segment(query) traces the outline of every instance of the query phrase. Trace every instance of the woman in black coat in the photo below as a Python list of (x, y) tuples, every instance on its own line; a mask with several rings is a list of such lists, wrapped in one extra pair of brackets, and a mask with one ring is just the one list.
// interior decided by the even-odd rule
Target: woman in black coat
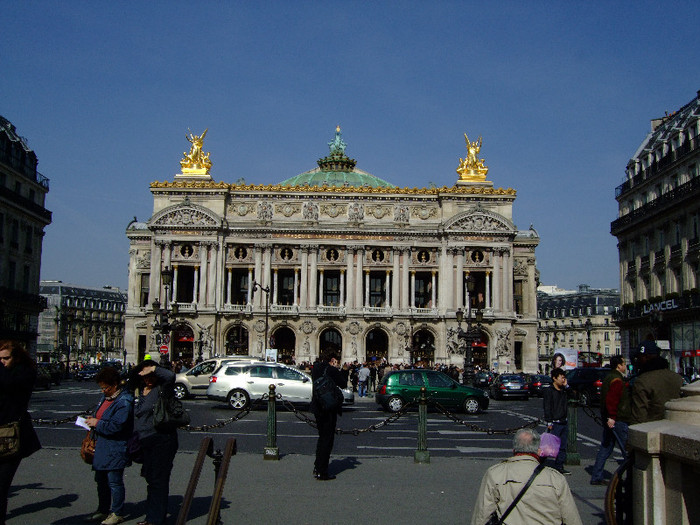
[(14, 476), (22, 459), (42, 448), (32, 425), (28, 410), (29, 402), (37, 375), (35, 363), (25, 349), (19, 342), (8, 340), (0, 340), (0, 426), (14, 422), (19, 422), (20, 437), (20, 448), (18, 456), (8, 459), (0, 460), (0, 523), (4, 524), (6, 515), (8, 494)]
[(147, 481), (146, 519), (136, 525), (161, 525), (166, 521), (170, 478), (174, 460), (178, 447), (178, 438), (176, 429), (165, 432), (154, 429), (153, 412), (156, 403), (162, 391), (166, 396), (172, 396), (175, 374), (167, 368), (156, 365), (152, 360), (145, 360), (132, 371), (137, 382), (140, 394), (134, 408), (134, 429), (138, 435), (143, 453), (143, 462), (141, 474)]

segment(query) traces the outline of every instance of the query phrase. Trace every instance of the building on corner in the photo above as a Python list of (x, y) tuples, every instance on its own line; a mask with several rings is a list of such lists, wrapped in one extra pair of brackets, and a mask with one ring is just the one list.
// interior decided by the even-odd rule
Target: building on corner
[(123, 360), (126, 356), (124, 350), (124, 313), (126, 309), (126, 293), (118, 288), (109, 286), (98, 288), (45, 280), (41, 281), (40, 292), (48, 307), (39, 315), (37, 354), (39, 361), (60, 361), (69, 366), (74, 363), (92, 363), (110, 360)]
[(621, 332), (623, 353), (628, 356), (645, 338), (661, 341), (661, 346), (667, 346), (674, 369), (685, 371), (700, 368), (700, 294), (698, 290), (700, 273), (700, 130), (700, 90), (693, 99), (676, 111), (651, 121), (651, 130), (628, 163), (624, 182), (616, 188), (615, 195), (619, 209), (618, 218), (611, 223), (611, 232), (619, 241), (621, 311), (618, 323)]
[(37, 326), (39, 313), (46, 307), (45, 299), (39, 294), (40, 271), (44, 228), (51, 223), (51, 212), (45, 208), (45, 199), (49, 189), (49, 179), (37, 171), (38, 160), (36, 154), (19, 134), (12, 123), (0, 116), (0, 339), (14, 339), (24, 342), (33, 356), (36, 351)]
[(619, 294), (617, 289), (598, 289), (582, 284), (575, 290), (564, 290), (554, 286), (538, 286), (538, 350), (540, 370), (545, 373), (550, 372), (552, 359), (557, 348), (571, 348), (581, 353), (589, 353), (586, 359), (588, 363), (607, 363), (610, 356), (620, 354), (621, 350), (619, 330), (615, 323), (619, 309)]

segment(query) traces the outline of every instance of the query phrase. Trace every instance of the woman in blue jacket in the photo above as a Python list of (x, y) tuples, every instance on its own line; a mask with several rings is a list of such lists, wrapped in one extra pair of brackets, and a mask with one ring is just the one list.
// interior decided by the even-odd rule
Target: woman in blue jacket
[(127, 454), (127, 441), (133, 433), (133, 396), (125, 389), (121, 389), (119, 372), (113, 368), (107, 367), (100, 370), (95, 379), (103, 393), (94, 416), (86, 418), (87, 425), (96, 430), (97, 439), (93, 464), (98, 496), (98, 509), (89, 519), (95, 522), (101, 521), (101, 525), (114, 525), (124, 521), (123, 512), (125, 497), (125, 489), (123, 479), (124, 468), (130, 464)]

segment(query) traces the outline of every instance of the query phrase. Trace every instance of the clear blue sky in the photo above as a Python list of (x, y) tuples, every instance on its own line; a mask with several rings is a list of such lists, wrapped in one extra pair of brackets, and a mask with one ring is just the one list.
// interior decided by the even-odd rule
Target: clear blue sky
[(38, 155), (40, 171), (52, 180), (46, 206), (54, 213), (44, 239), (42, 278), (95, 286), (126, 286), (128, 255), (125, 228), (133, 216), (146, 221), (153, 211), (149, 182), (170, 180), (178, 170), (188, 128), (197, 133), (209, 128), (204, 148), (211, 153), (213, 179), (226, 182), (275, 183), (314, 167), (316, 159), (325, 155), (337, 123), (359, 168), (401, 186), (454, 185), (459, 157), (465, 156), (463, 132), (473, 139), (483, 135), (482, 153), (495, 186), (517, 189), (513, 220), (521, 230), (533, 224), (542, 238), (536, 254), (542, 282), (572, 289), (582, 282), (598, 287), (619, 287), (617, 243), (608, 231), (618, 212), (613, 189), (622, 182), (625, 166), (649, 130), (650, 120), (689, 102), (700, 88), (699, 8), (697, 2), (234, 2), (52, 2), (0, 0), (0, 114), (9, 119)]

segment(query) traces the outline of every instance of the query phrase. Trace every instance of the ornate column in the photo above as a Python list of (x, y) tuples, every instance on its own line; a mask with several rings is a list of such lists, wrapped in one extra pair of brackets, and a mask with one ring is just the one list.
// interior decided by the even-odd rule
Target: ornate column
[(178, 264), (173, 264), (173, 278), (172, 285), (171, 302), (177, 302), (178, 294)]
[(346, 305), (348, 309), (356, 308), (356, 301), (354, 295), (354, 255), (355, 251), (353, 246), (348, 246), (346, 253), (346, 268), (347, 292)]
[(504, 288), (504, 304), (506, 311), (514, 312), (513, 297), (513, 262), (510, 249), (506, 248), (504, 252), (504, 275), (505, 279)]
[[(259, 244), (254, 247), (254, 272), (253, 279), (249, 283), (249, 290), (251, 290), (253, 285), (253, 281), (261, 282), (262, 278), (262, 267), (263, 263), (262, 260), (263, 248)], [(256, 293), (253, 299), (253, 305), (255, 308), (259, 308), (261, 304), (261, 293)]]
[(437, 308), (437, 293), (436, 284), (437, 280), (436, 271), (434, 270), (432, 271), (431, 280), (431, 307), (433, 308)]
[(345, 270), (341, 268), (340, 273), (340, 305), (338, 306), (344, 307), (345, 305)]
[(401, 283), (401, 308), (405, 310), (409, 308), (412, 303), (410, 296), (412, 290), (409, 279), (409, 268), (411, 260), (411, 252), (410, 248), (403, 248), (402, 252)]
[(294, 271), (294, 297), (293, 302), (294, 306), (298, 306), (299, 304), (299, 268), (295, 268)]
[(318, 270), (318, 303), (316, 303), (320, 306), (324, 305), (323, 297), (324, 275), (324, 269), (322, 268)]
[(365, 280), (364, 291), (363, 308), (365, 308), (369, 307), (370, 283), (370, 273), (369, 269), (365, 269), (365, 275), (364, 282)]
[(356, 270), (355, 293), (355, 305), (358, 309), (360, 306), (360, 301), (363, 301), (363, 274), (364, 252), (364, 246), (356, 246), (357, 257)]
[[(268, 244), (263, 245), (263, 264), (262, 269), (261, 280), (258, 281), (264, 286), (269, 288), (271, 283), (270, 282), (272, 270), (271, 265), (271, 260), (272, 246)], [(264, 298), (261, 298), (261, 303), (263, 307), (265, 303)], [(266, 346), (267, 344), (270, 342), (266, 342)]]
[(400, 307), (400, 260), (400, 250), (394, 249), (392, 253), (393, 260), (392, 283), (392, 297), (391, 306), (394, 311), (398, 310)]
[(318, 279), (317, 266), (318, 252), (318, 248), (314, 247), (309, 254), (311, 261), (310, 260), (309, 284), (308, 288), (309, 292), (309, 302), (308, 306), (314, 308), (319, 304), (316, 295), (316, 288)]
[(299, 294), (300, 296), (300, 306), (304, 308), (309, 306), (309, 295), (308, 291), (309, 287), (309, 249), (308, 245), (300, 245), (301, 255), (301, 278)]
[(251, 267), (249, 267), (248, 270), (247, 303), (247, 305), (252, 305), (252, 291), (254, 276), (254, 269)]
[(226, 300), (226, 304), (229, 305), (231, 304), (232, 286), (232, 269), (230, 266), (227, 270), (228, 279), (227, 280), (227, 288), (226, 293), (227, 291)]
[[(141, 275), (137, 273), (137, 258), (138, 250), (130, 249), (129, 252), (129, 277), (128, 290), (127, 305), (136, 307), (140, 306), (139, 294), (140, 292), (139, 288), (140, 284)], [(58, 341), (57, 339), (58, 335), (56, 333), (56, 343), (54, 344), (54, 348), (58, 348)], [(59, 327), (57, 323), (55, 327)]]
[(491, 306), (491, 294), (490, 289), (491, 271), (487, 270), (485, 273), (485, 308), (490, 310)]
[(391, 304), (391, 295), (390, 280), (391, 272), (390, 270), (386, 270), (385, 285), (385, 297), (384, 304), (385, 308), (389, 308)]
[(494, 288), (493, 295), (494, 302), (493, 306), (495, 311), (502, 311), (501, 293), (502, 271), (502, 264), (501, 249), (496, 247), (493, 251), (494, 257), (493, 268), (494, 266), (493, 281)]
[(218, 245), (213, 241), (209, 243), (209, 251), (210, 259), (208, 265), (207, 292), (207, 305), (211, 306), (215, 306), (217, 302), (216, 299), (217, 292), (219, 287), (216, 279), (218, 258)]
[(471, 299), (467, 284), (470, 274), (470, 270), (464, 272), (462, 283), (462, 288), (464, 292), (465, 302), (464, 301), (465, 311), (466, 316), (470, 310), (471, 306)]
[(273, 271), (273, 293), (272, 304), (277, 306), (278, 302), (278, 270), (275, 268)]
[(153, 244), (151, 252), (151, 271), (149, 281), (150, 291), (149, 303), (150, 305), (157, 297), (163, 305), (164, 300), (161, 291), (161, 264), (163, 252), (164, 241), (156, 240)]
[(439, 271), (438, 289), (441, 300), (441, 307), (445, 307), (446, 309), (453, 308), (455, 291), (454, 280), (455, 275), (454, 262), (454, 255), (457, 250), (443, 246), (441, 252)]
[(215, 283), (215, 309), (217, 312), (221, 310), (224, 299), (224, 289), (223, 285), (224, 281), (224, 274), (225, 270), (224, 266), (225, 250), (225, 246), (222, 238), (216, 242), (216, 251), (215, 274), (214, 279)]
[(208, 243), (204, 242), (200, 242), (199, 251), (200, 249), (200, 268), (199, 291), (197, 298), (197, 302), (198, 306), (204, 306), (207, 302), (207, 280), (208, 248)]
[(455, 292), (455, 300), (453, 306), (455, 310), (459, 308), (464, 309), (465, 304), (464, 295), (465, 286), (464, 273), (464, 250), (460, 248), (453, 250), (457, 261), (456, 268), (456, 276), (455, 280), (457, 284), (454, 288)]
[(199, 301), (198, 290), (199, 276), (199, 272), (200, 268), (198, 264), (194, 266), (194, 271), (193, 294), (193, 298), (192, 303), (197, 304)]
[(411, 276), (410, 297), (410, 306), (411, 308), (415, 308), (415, 278), (416, 280), (415, 270), (411, 270)]

